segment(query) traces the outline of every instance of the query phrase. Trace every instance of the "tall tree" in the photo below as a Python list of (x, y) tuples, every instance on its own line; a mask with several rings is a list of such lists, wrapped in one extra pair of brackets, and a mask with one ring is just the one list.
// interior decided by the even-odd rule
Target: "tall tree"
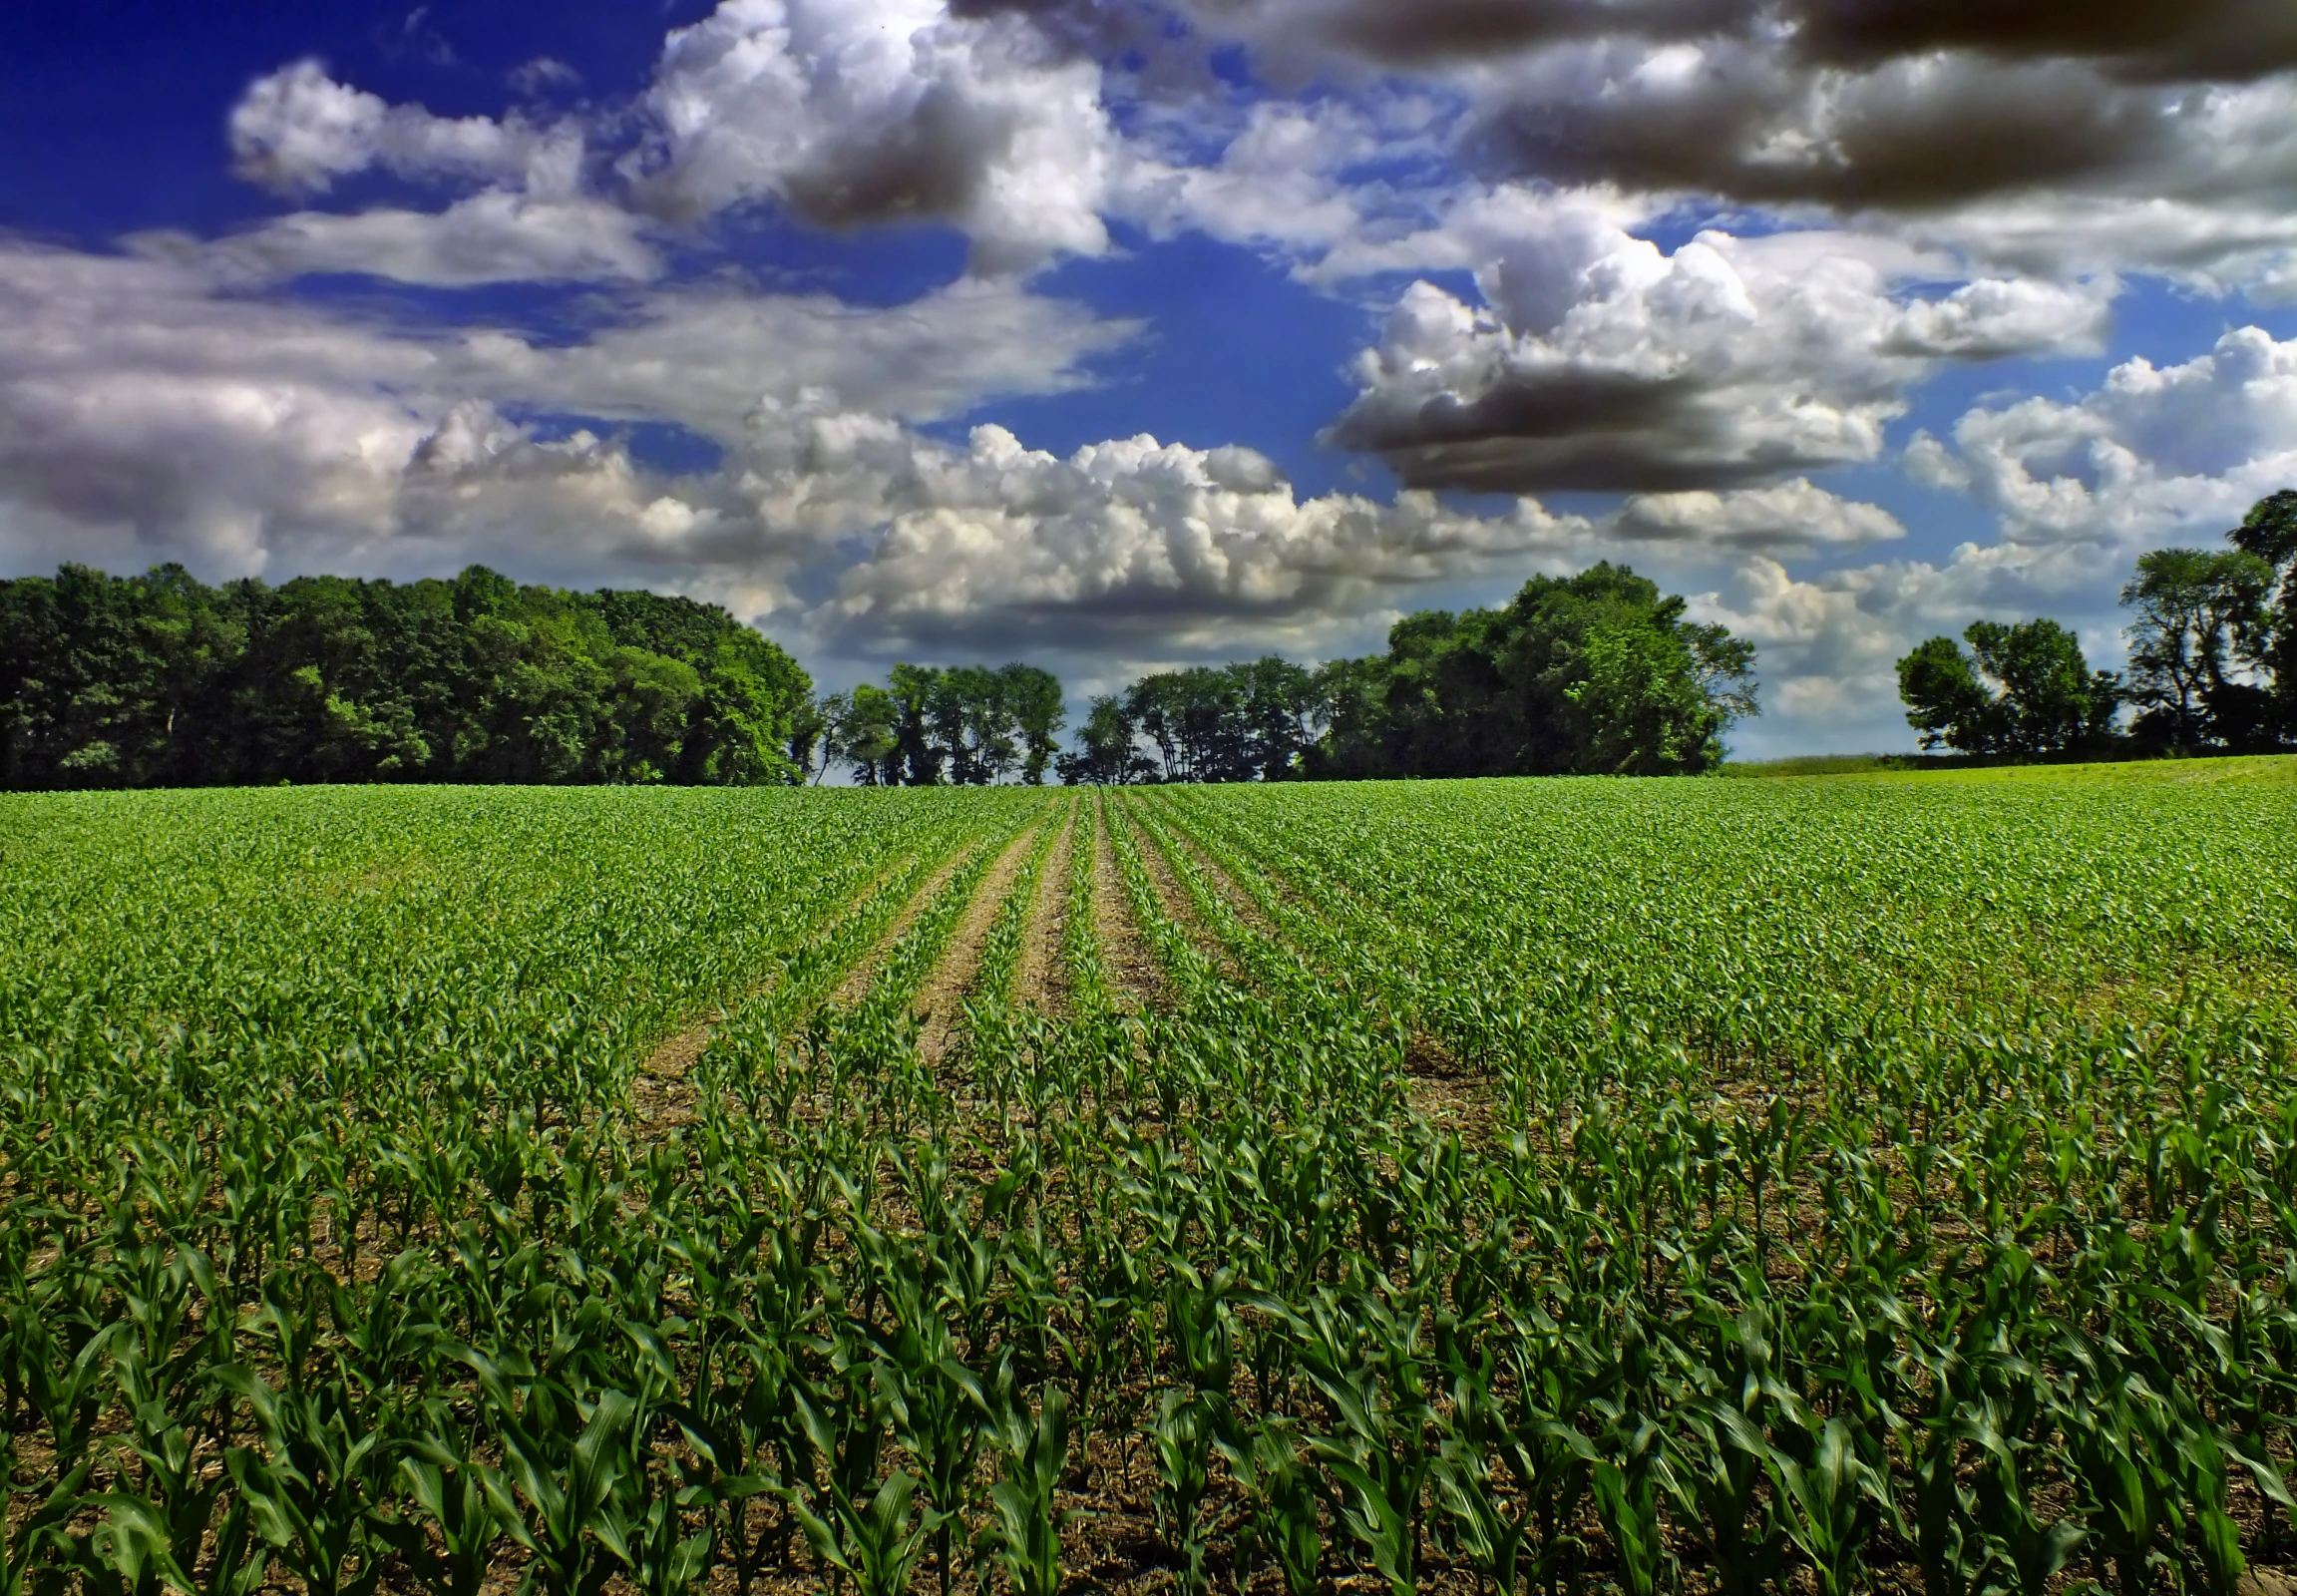
[(1022, 779), (1027, 785), (1041, 785), (1055, 752), (1057, 736), (1066, 722), (1061, 682), (1050, 671), (1016, 661), (998, 671), (1001, 702), (1021, 749)]
[(2272, 572), (2269, 597), (2262, 623), (2252, 630), (2246, 651), (2248, 662), (2268, 678), (2273, 730), (2283, 740), (2297, 739), (2297, 491), (2281, 490), (2257, 502), (2228, 537), (2235, 549), (2263, 562)]
[(2264, 689), (2237, 676), (2245, 660), (2255, 656), (2268, 627), (2266, 600), (2275, 573), (2264, 558), (2241, 549), (2218, 552), (2173, 547), (2139, 556), (2136, 577), (2122, 592), (2122, 601), (2136, 611), (2129, 628), (2129, 696), (2146, 710), (2134, 729), (2141, 735), (2154, 734), (2179, 747), (2248, 742), (2260, 735), (2269, 721), (2270, 704)]
[(908, 785), (939, 785), (949, 758), (949, 747), (939, 739), (947, 720), (946, 707), (952, 702), (939, 669), (899, 661), (889, 674), (887, 690), (897, 710), (896, 749), (893, 758), (899, 770), (901, 782)]
[(864, 682), (853, 690), (836, 722), (835, 737), (839, 756), (851, 762), (857, 783), (871, 786), (896, 784), (901, 778), (900, 760), (902, 708), (888, 689)]
[(1112, 694), (1092, 698), (1085, 721), (1079, 732), (1077, 753), (1057, 757), (1060, 779), (1069, 784), (1121, 785), (1131, 782), (1152, 771), (1148, 760), (1138, 752), (1136, 744), (1138, 729), (1123, 700)]

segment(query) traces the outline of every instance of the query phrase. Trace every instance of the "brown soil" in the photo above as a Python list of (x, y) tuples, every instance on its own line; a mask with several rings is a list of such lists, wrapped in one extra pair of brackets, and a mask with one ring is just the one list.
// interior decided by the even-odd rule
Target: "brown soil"
[(1060, 955), (1065, 934), (1067, 893), (1075, 843), (1076, 809), (1073, 800), (1065, 811), (1059, 831), (1040, 875), (1026, 930), (1017, 975), (1018, 1000), (1053, 1019), (1067, 1016), (1065, 973)]
[[(632, 1078), (628, 1095), (639, 1124), (652, 1132), (665, 1131), (692, 1119), (694, 1091), (684, 1078), (705, 1049), (713, 1028), (724, 1020), (727, 1008), (720, 1004), (654, 1046)], [(849, 904), (846, 913), (873, 900), (904, 861), (896, 861), (879, 870)], [(770, 989), (771, 980), (751, 984), (739, 997), (754, 997)], [(919, 906), (913, 903), (904, 913), (913, 920)]]
[(1499, 1143), (1500, 1095), (1498, 1083), (1487, 1074), (1464, 1066), (1441, 1038), (1415, 1030), (1406, 1042), (1407, 1099), (1413, 1109), (1440, 1129), (1454, 1133), (1469, 1147), (1488, 1148)]
[(1010, 844), (985, 874), (937, 966), (918, 997), (917, 1007), (928, 1016), (919, 1043), (921, 1055), (928, 1065), (938, 1064), (948, 1053), (962, 999), (971, 993), (986, 939), (1038, 834), (1032, 825)]
[(1281, 930), (1233, 875), (1184, 832), (1168, 824), (1167, 831), (1173, 841), (1202, 873), (1236, 914), (1251, 930), (1274, 943), (1283, 943)]
[(1111, 804), (1096, 795), (1099, 819), (1093, 875), (1094, 929), (1099, 940), (1111, 995), (1120, 998), (1129, 997), (1142, 1006), (1153, 1003), (1164, 994), (1163, 976), (1147, 946), (1125, 894), (1114, 851), (1110, 827), (1117, 821)]
[(1206, 925), (1159, 842), (1128, 813), (1124, 818), (1131, 832), (1153, 891), (1166, 918), (1181, 930), (1193, 948), (1217, 969), (1225, 981), (1247, 985), (1243, 971), (1220, 938)]
[(892, 950), (923, 915), (949, 881), (973, 855), (970, 846), (958, 850), (948, 858), (920, 888), (888, 927), (868, 955), (852, 968), (833, 995), (832, 1001), (841, 1004), (850, 1004), (859, 1000), (867, 992), (878, 970)]

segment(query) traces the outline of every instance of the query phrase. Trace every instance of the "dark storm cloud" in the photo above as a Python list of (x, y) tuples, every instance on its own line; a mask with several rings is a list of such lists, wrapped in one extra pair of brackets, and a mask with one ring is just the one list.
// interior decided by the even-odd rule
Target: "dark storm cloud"
[(790, 201), (810, 218), (827, 226), (842, 227), (916, 216), (960, 215), (976, 202), (991, 171), (1007, 160), (1020, 120), (1015, 107), (978, 102), (948, 83), (929, 86), (904, 120), (871, 130), (841, 147), (833, 147), (813, 168), (797, 172), (787, 181)]
[(1629, 374), (1565, 369), (1549, 374), (1501, 379), (1468, 399), (1443, 391), (1410, 409), (1358, 405), (1331, 430), (1330, 441), (1342, 447), (1372, 451), (1480, 444), (1498, 440), (1563, 440), (1663, 427), (1702, 389), (1684, 378), (1650, 379)]
[[(1770, 5), (1740, 0), (1196, 0), (1184, 9), (1203, 24), (1280, 42), (1307, 38), (1382, 62), (1419, 63), (1442, 59), (1485, 59), (1562, 42), (1603, 38), (1672, 42), (1725, 38), (1779, 41), (1802, 61), (1861, 68), (1940, 51), (1972, 53), (2003, 61), (2078, 59), (2100, 62), (2131, 82), (2200, 79), (2248, 81), (2297, 64), (2297, 9), (2282, 0), (1788, 0)], [(1008, 6), (1048, 18), (1108, 14), (1121, 8), (1079, 0), (1007, 0)]]
[(1407, 487), (1502, 493), (1628, 490), (1662, 492), (1759, 482), (1842, 461), (1840, 450), (1810, 439), (1746, 433), (1729, 398), (1688, 377), (1653, 378), (1569, 370), (1502, 377), (1468, 399), (1446, 392), (1408, 408), (1375, 394), (1358, 401), (1327, 435), (1336, 446), (1379, 454)]
[(2076, 57), (2107, 64), (2116, 76), (2139, 81), (2202, 79), (2249, 81), (2297, 64), (2297, 7), (2280, 0), (1810, 0), (1794, 9), (1796, 50), (1810, 60), (1867, 67), (1892, 58), (1938, 50), (1968, 51), (2011, 61)]
[[(1560, 42), (1607, 37), (1678, 40), (1742, 31), (1750, 18), (1743, 0), (1568, 0), (1531, 4), (1519, 0), (1429, 0), (1412, 5), (1372, 2), (1307, 7), (1324, 36), (1342, 48), (1383, 61), (1418, 63), (1471, 58)], [(1214, 5), (1203, 8), (1212, 15), (1266, 13), (1287, 8), (1262, 4)]]
[(1533, 91), (1501, 100), (1471, 143), (1486, 170), (1562, 183), (1609, 183), (1632, 189), (1694, 190), (1754, 203), (1820, 203), (1847, 210), (1933, 208), (2005, 192), (2127, 179), (2173, 157), (2184, 112), (2174, 95), (2121, 88), (2071, 62), (2013, 66), (1967, 57), (1894, 64), (1837, 82), (1818, 84), (1771, 58), (1719, 52), (1691, 76), (1576, 98)]

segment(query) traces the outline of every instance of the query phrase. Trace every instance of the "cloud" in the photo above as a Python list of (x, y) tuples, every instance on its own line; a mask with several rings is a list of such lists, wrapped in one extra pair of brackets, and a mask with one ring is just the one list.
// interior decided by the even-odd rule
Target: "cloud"
[(842, 227), (911, 219), (954, 221), (971, 237), (978, 269), (991, 274), (1032, 267), (1055, 253), (1099, 254), (1108, 246), (1101, 213), (1116, 143), (1101, 102), (1099, 67), (1056, 50), (1034, 27), (1014, 17), (954, 17), (939, 0), (727, 0), (708, 19), (670, 34), (644, 104), (658, 131), (630, 170), (646, 201), (679, 214), (706, 214), (748, 201), (777, 200), (819, 224)]
[(1201, 25), (1252, 40), (1264, 49), (1342, 51), (1388, 67), (1484, 59), (1599, 37), (1625, 37), (1660, 45), (1716, 38), (1764, 39), (1799, 61), (1854, 66), (1942, 51), (1964, 51), (2002, 60), (2074, 58), (2095, 62), (2117, 76), (2142, 82), (2207, 76), (2243, 80), (2297, 64), (2297, 19), (2274, 0), (2201, 0), (2175, 5), (2153, 0), (2027, 0), (2011, 6), (1980, 0), (1427, 0), (1406, 8), (1376, 0), (1199, 0), (1188, 9)]
[(976, 428), (965, 451), (923, 452), (891, 480), (902, 484), (895, 512), (866, 555), (842, 577), (826, 621), (835, 629), (930, 645), (1003, 646), (1008, 639), (1073, 646), (1087, 640), (1117, 646), (1149, 640), (1182, 647), (1278, 625), (1325, 624), (1351, 615), (1379, 594), (1552, 557), (1583, 541), (1588, 524), (1522, 501), (1509, 515), (1483, 517), (1448, 511), (1429, 495), (1407, 493), (1386, 505), (1348, 494), (1298, 500), (1266, 461), (1241, 450), (1200, 452), (1145, 436), (1090, 445), (1066, 459), (1027, 449), (1002, 428)]
[[(1586, 561), (1593, 524), (1524, 503), (1499, 516), (1453, 512), (1429, 496), (1298, 498), (1272, 460), (1244, 447), (1195, 450), (1145, 437), (1107, 441), (1056, 459), (988, 426), (952, 445), (914, 424), (965, 411), (989, 391), (1055, 390), (1076, 380), (1073, 358), (1124, 332), (1008, 284), (966, 282), (898, 310), (862, 310), (820, 295), (746, 295), (724, 289), (647, 293), (575, 344), (542, 346), (501, 328), (409, 334), (332, 310), (221, 293), (195, 268), (162, 257), (109, 257), (0, 245), (0, 313), (38, 333), (0, 349), (0, 557), (21, 570), (92, 555), (123, 568), (175, 558), (207, 575), (324, 571), (408, 577), (486, 560), (538, 580), (632, 583), (727, 600), (794, 637), (841, 648), (1062, 646), (1121, 636), (1143, 644), (1327, 635), (1370, 604), (1428, 584)], [(620, 421), (681, 421), (724, 445), (715, 469), (677, 474), (645, 467), (614, 428)]]
[(650, 280), (662, 272), (662, 258), (646, 238), (642, 217), (591, 199), (544, 200), (490, 188), (434, 211), (380, 205), (351, 215), (300, 210), (206, 243), (177, 233), (143, 234), (127, 241), (140, 251), (202, 265), (223, 279), (257, 283), (325, 273), (357, 274), (428, 286), (461, 287), (510, 282), (605, 282)]
[(2115, 367), (2097, 391), (2070, 402), (2036, 397), (1972, 410), (1955, 425), (1953, 449), (1928, 436), (1916, 439), (1908, 466), (1937, 485), (1962, 488), (2001, 517), (2007, 536), (2020, 543), (2105, 545), (2122, 553), (2174, 536), (2211, 535), (2235, 523), (2255, 499), (2297, 482), (2297, 340), (2279, 342), (2255, 326), (2228, 331), (2208, 352), (2164, 368), (2138, 358)]
[(1969, 51), (2006, 59), (2074, 57), (2095, 61), (2118, 76), (2141, 81), (2196, 78), (2244, 80), (2297, 65), (2297, 16), (2273, 0), (2189, 0), (2167, 5), (2155, 0), (2033, 0), (2021, 5), (2002, 5), (1983, 0), (1805, 0), (1795, 9), (1794, 47), (1809, 59), (1854, 64), (1941, 50)]
[(1103, 320), (1078, 303), (1035, 295), (1009, 282), (959, 281), (900, 307), (852, 306), (827, 293), (758, 293), (737, 286), (708, 283), (636, 295), (579, 343), (546, 346), (501, 329), (476, 333), (459, 344), (457, 380), (493, 398), (621, 421), (672, 420), (723, 443), (743, 438), (761, 405), (824, 404), (920, 424), (948, 420), (1003, 395), (1064, 393), (1088, 382), (1081, 362), (1127, 343), (1139, 330), (1133, 323)]
[[(971, 408), (993, 393), (1055, 391), (1078, 380), (1074, 360), (1122, 335), (1075, 306), (992, 285), (964, 284), (899, 310), (860, 310), (823, 295), (747, 295), (723, 287), (641, 297), (584, 340), (546, 346), (499, 327), (410, 333), (337, 310), (221, 292), (201, 264), (0, 244), (0, 315), (31, 332), (0, 347), (0, 551), (20, 570), (102, 552), (123, 567), (179, 558), (208, 573), (332, 570), (402, 575), (486, 558), (573, 581), (643, 568), (651, 581), (746, 581), (872, 527), (884, 494), (875, 488), (810, 522), (763, 524), (739, 474), (756, 466), (762, 417), (845, 401), (924, 419)], [(679, 420), (740, 450), (725, 474), (674, 478), (636, 466), (613, 423)], [(537, 417), (600, 418), (564, 436)]]
[(1710, 229), (1669, 255), (1593, 208), (1533, 203), (1516, 215), (1523, 232), (1486, 234), (1476, 276), (1489, 308), (1478, 308), (1424, 281), (1410, 287), (1357, 367), (1362, 391), (1329, 434), (1337, 445), (1379, 452), (1410, 485), (1518, 492), (1564, 489), (1667, 491), (1755, 483), (1880, 457), (1885, 424), (1904, 410), (1904, 393), (1946, 361), (2098, 346), (2113, 285), (1984, 280), (1927, 300), (1907, 293), (1908, 282), (1947, 273), (1952, 266), (1887, 238), (1807, 230), (1748, 238)]
[(583, 83), (582, 75), (568, 63), (548, 55), (541, 55), (524, 62), (508, 75), (507, 82), (519, 94), (530, 97), (539, 97), (555, 91), (569, 91), (579, 88)]
[(1870, 209), (1931, 210), (1990, 196), (2148, 175), (2177, 159), (2181, 145), (2209, 137), (2194, 105), (2171, 89), (2118, 87), (2078, 61), (2004, 62), (1976, 56), (1921, 55), (1854, 72), (1805, 66), (1765, 42), (1723, 40), (1652, 47), (1640, 41), (1612, 38), (1564, 48), (1492, 73), (1476, 143), (1483, 159), (1497, 169), (1566, 184), (1604, 182), (1652, 192), (1688, 192), (1764, 204), (1821, 204), (1846, 213)]
[(1878, 506), (1840, 498), (1801, 477), (1775, 486), (1721, 494), (1706, 492), (1631, 496), (1605, 525), (1607, 533), (1627, 541), (1669, 544), (1697, 543), (1705, 547), (1779, 552), (1864, 546), (1903, 538), (1906, 531), (1896, 518)]
[[(1865, 229), (1908, 225), (1998, 272), (2159, 270), (2231, 283), (2286, 282), (2296, 233), (2283, 200), (2297, 170), (2297, 14), (2277, 1), (2041, 0), (2004, 6), (1979, 0), (1430, 0), (1404, 7), (1377, 0), (1180, 0), (1196, 39), (1243, 43), (1273, 82), (1323, 84), (1364, 101), (1408, 90), (1462, 101), (1458, 156), (1487, 179), (1643, 195), (1654, 208), (1730, 204), (1827, 213)], [(1038, 0), (1019, 9), (1045, 28), (1104, 12), (1102, 0)], [(2185, 211), (2167, 231), (2115, 209), (2167, 204)], [(2068, 236), (2018, 223), (2034, 207), (2072, 220)]]
[(406, 179), (505, 182), (536, 193), (565, 196), (579, 186), (584, 138), (573, 120), (539, 128), (518, 117), (441, 119), (419, 106), (393, 106), (373, 94), (335, 82), (317, 60), (304, 59), (256, 80), (229, 114), (228, 135), (238, 176), (289, 198), (323, 194), (339, 180), (380, 167)]

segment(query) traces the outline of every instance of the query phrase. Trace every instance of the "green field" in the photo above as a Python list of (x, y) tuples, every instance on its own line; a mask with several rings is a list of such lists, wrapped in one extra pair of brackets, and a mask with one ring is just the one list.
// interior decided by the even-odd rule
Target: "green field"
[(548, 1592), (1076, 1590), (1795, 1592), (2236, 1591), (2252, 1570), (2297, 1564), (2289, 1501), (2297, 1363), (2297, 760), (2267, 759), (1724, 781), (1565, 780), (1067, 791), (313, 789), (0, 798), (0, 1395), (10, 1495), (0, 1590)]

